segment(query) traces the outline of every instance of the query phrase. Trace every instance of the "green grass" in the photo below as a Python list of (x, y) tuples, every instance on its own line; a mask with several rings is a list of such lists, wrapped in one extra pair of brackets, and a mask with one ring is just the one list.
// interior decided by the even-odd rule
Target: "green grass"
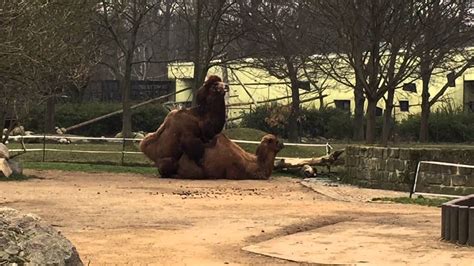
[(402, 197), (398, 197), (392, 198), (388, 197), (376, 198), (372, 199), (372, 201), (385, 201), (398, 203), (405, 204), (413, 204), (425, 206), (439, 206), (446, 202), (447, 202), (452, 199), (446, 198), (427, 198), (420, 196), (416, 198)]
[(260, 141), (263, 136), (267, 134), (266, 132), (257, 129), (247, 128), (232, 128), (224, 131), (223, 133), (227, 136), (232, 139), (244, 140), (253, 141)]
[[(100, 164), (104, 164), (117, 165), (122, 163), (122, 154), (82, 153), (46, 151), (45, 156), (45, 162), (52, 162)], [(67, 150), (102, 151), (110, 151), (121, 152), (123, 147), (121, 143), (102, 142), (100, 143), (77, 143), (67, 144), (47, 143), (45, 148), (52, 149)], [(325, 155), (325, 147), (305, 147), (287, 146), (277, 155), (283, 157), (315, 157)], [(224, 133), (233, 139), (251, 140), (260, 141), (261, 137), (267, 133), (253, 129), (239, 128), (226, 130)], [(131, 165), (150, 166), (150, 161), (142, 154), (125, 154), (123, 160), (124, 164)], [(43, 161), (43, 151), (36, 151), (34, 152), (28, 152), (18, 157), (21, 162), (39, 162)], [(251, 153), (255, 153), (258, 144), (238, 144), (245, 150)], [(27, 149), (42, 149), (43, 143), (25, 143)], [(126, 147), (126, 151), (139, 152), (137, 143)], [(7, 146), (11, 149), (21, 149), (21, 144), (12, 142)], [(10, 153), (15, 155), (15, 152)]]
[[(311, 147), (289, 146), (285, 146), (285, 148), (279, 152), (277, 156), (282, 157), (297, 157), (301, 158), (314, 157), (322, 156), (326, 154), (325, 147)], [(233, 128), (223, 131), (227, 136), (232, 139), (244, 140), (255, 141), (260, 141), (263, 136), (267, 134), (266, 132), (255, 129), (247, 128)], [(239, 143), (238, 145), (242, 147), (245, 150), (251, 153), (255, 152), (258, 145), (256, 144), (243, 144)], [(339, 149), (340, 147), (338, 146), (333, 148)]]
[[(122, 160), (122, 154), (83, 153), (82, 153), (48, 151), (45, 154), (45, 161), (50, 162), (88, 163), (101, 164), (120, 164)], [(109, 151), (122, 152), (122, 143), (83, 143), (65, 144), (47, 143), (45, 147), (49, 149), (72, 150), (97, 151)], [(124, 163), (129, 164), (146, 166), (150, 165), (150, 161), (142, 154), (124, 154)], [(42, 151), (36, 151), (34, 152), (28, 152), (19, 156), (18, 159), (24, 162), (39, 162), (43, 160), (43, 155)], [(44, 146), (39, 143), (28, 143), (26, 145), (27, 149), (40, 149)], [(7, 146), (11, 149), (21, 149), (21, 145), (17, 143), (11, 143)], [(126, 151), (139, 152), (138, 147), (135, 145), (126, 147)], [(11, 154), (15, 154), (15, 152), (11, 152)]]
[(116, 173), (128, 173), (150, 175), (157, 175), (157, 170), (153, 167), (131, 166), (110, 165), (102, 164), (69, 163), (49, 162), (25, 162), (23, 166), (27, 169), (46, 170), (78, 171), (81, 172), (90, 172), (95, 173), (99, 172)]

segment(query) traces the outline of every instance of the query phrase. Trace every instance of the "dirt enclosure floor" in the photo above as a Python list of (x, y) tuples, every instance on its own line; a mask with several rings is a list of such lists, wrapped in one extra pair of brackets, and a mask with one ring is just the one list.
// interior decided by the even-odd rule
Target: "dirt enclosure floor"
[(396, 204), (365, 202), (366, 198), (384, 196), (389, 193), (347, 187), (303, 186), (298, 179), (278, 178), (268, 181), (199, 181), (160, 179), (149, 176), (126, 174), (86, 173), (53, 171), (28, 171), (39, 178), (23, 181), (0, 182), (0, 206), (6, 206), (37, 214), (53, 225), (75, 244), (84, 263), (92, 265), (119, 264), (153, 265), (294, 264), (299, 262), (316, 263), (353, 263), (428, 265), (448, 263), (454, 265), (472, 265), (474, 258), (474, 249), (453, 245), (439, 241), (439, 208)]

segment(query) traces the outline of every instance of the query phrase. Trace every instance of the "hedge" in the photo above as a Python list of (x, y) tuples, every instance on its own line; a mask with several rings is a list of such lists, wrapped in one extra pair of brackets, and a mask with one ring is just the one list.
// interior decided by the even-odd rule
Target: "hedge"
[[(81, 104), (69, 103), (65, 103), (56, 105), (56, 111), (55, 115), (56, 125), (60, 127), (68, 127), (108, 113), (121, 109), (121, 104), (113, 103), (85, 103)], [(164, 119), (168, 112), (160, 105), (149, 105), (133, 110), (132, 116), (132, 127), (133, 131), (139, 131), (150, 132), (155, 131)], [(116, 115), (78, 129), (69, 133), (74, 134), (88, 136), (113, 136), (122, 130), (122, 115)], [(33, 114), (23, 123), (26, 129), (36, 132), (43, 132), (44, 124), (44, 107), (41, 107), (31, 113)]]

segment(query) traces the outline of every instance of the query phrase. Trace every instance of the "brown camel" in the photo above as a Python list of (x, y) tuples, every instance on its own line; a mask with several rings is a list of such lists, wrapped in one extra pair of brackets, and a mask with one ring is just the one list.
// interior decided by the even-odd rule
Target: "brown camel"
[(179, 161), (179, 166), (176, 178), (197, 179), (268, 179), (273, 171), (275, 156), (283, 147), (283, 143), (278, 140), (274, 135), (268, 134), (263, 137), (257, 149), (255, 154), (248, 153), (221, 133), (214, 138), (215, 145), (212, 145), (206, 148), (203, 161), (202, 167), (197, 165), (194, 161), (190, 160), (188, 156), (184, 154)]
[(160, 173), (164, 177), (168, 177), (176, 173), (178, 166), (178, 161), (183, 152), (200, 166), (206, 144), (217, 134), (221, 132), (225, 123), (225, 93), (228, 88), (226, 84), (222, 82), (221, 78), (217, 76), (210, 76), (198, 91), (196, 97), (198, 106), (193, 108), (171, 111), (167, 116), (156, 132), (147, 135), (140, 143), (140, 150), (150, 159), (154, 162)]

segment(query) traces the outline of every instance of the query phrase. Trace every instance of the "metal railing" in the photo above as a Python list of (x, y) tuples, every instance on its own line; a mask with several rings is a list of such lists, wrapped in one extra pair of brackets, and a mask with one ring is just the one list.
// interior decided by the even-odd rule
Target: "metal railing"
[[(56, 152), (100, 154), (122, 154), (121, 161), (123, 165), (125, 154), (143, 154), (138, 151), (127, 151), (125, 143), (127, 141), (136, 142), (140, 142), (143, 138), (119, 138), (97, 137), (84, 137), (74, 136), (52, 135), (28, 135), (26, 136), (10, 136), (8, 139), (23, 142), (26, 140), (37, 139), (41, 140), (42, 148), (26, 148), (26, 144), (24, 149), (10, 149), (10, 152), (43, 152), (42, 162), (46, 161), (46, 152)], [(122, 151), (104, 150), (87, 150), (69, 149), (47, 148), (47, 140), (54, 140), (59, 141), (55, 144), (60, 144), (59, 140), (63, 139), (69, 141), (73, 140), (80, 141), (92, 141), (113, 143), (122, 144)], [(329, 154), (333, 148), (329, 143), (321, 144), (297, 143), (285, 143), (285, 146), (315, 147), (324, 147), (327, 155)], [(251, 144), (260, 144), (260, 141), (252, 141), (231, 139), (234, 143)], [(281, 159), (288, 158), (290, 157), (278, 157), (275, 159)]]

